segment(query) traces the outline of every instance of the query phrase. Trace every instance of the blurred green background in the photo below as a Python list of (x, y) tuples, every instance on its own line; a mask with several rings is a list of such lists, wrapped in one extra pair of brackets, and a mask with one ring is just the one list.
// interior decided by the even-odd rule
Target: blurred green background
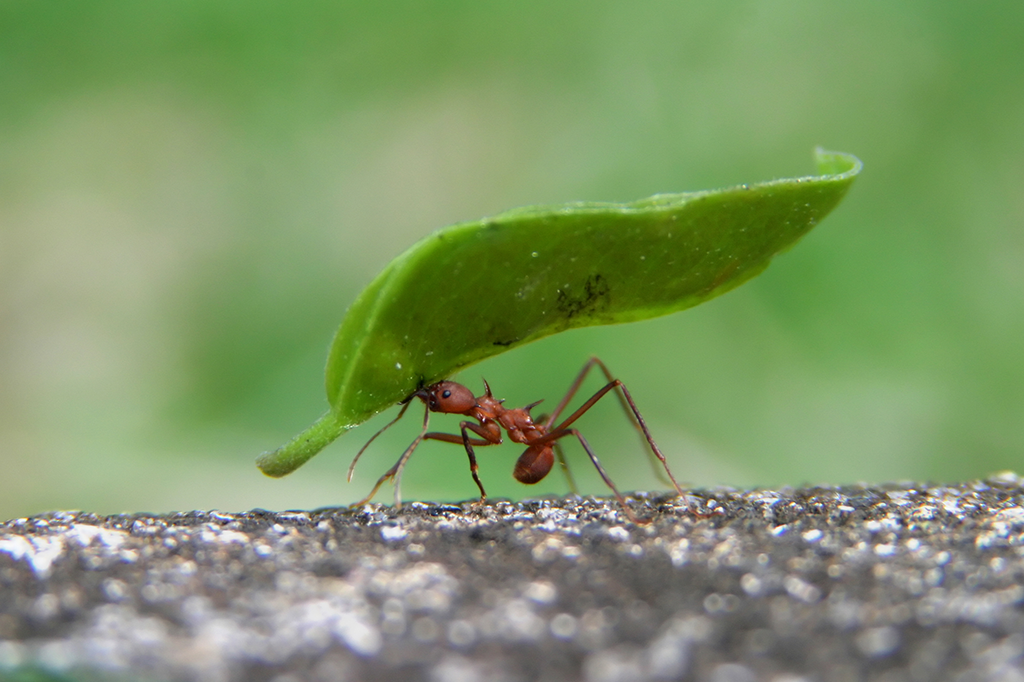
[[(416, 432), (419, 412), (374, 444), (350, 485), (344, 479), (351, 456), (384, 420), (349, 433), (296, 473), (278, 481), (259, 475), (252, 460), (307, 426), (326, 408), (322, 370), (332, 333), (352, 298), (392, 257), (435, 228), (526, 204), (637, 198), (810, 173), (817, 144), (860, 155), (866, 169), (839, 210), (758, 279), (697, 309), (651, 322), (566, 332), (463, 371), (460, 380), (479, 390), (481, 375), (512, 404), (558, 399), (588, 355), (599, 354), (631, 389), (679, 478), (695, 485), (768, 486), (910, 479), (957, 480), (1021, 467), (1024, 433), (1024, 3), (901, 2), (475, 2), (92, 2), (61, 4), (9, 0), (0, 5), (0, 519), (64, 507), (98, 511), (317, 507), (358, 500)], [(579, 423), (621, 489), (660, 489), (624, 417), (612, 402)], [(403, 487), (406, 499), (466, 500), (476, 494), (462, 451), (447, 444), (427, 444), (409, 464)], [(532, 489), (510, 478), (518, 446), (482, 451), (480, 473), (492, 496), (521, 497), (567, 490), (559, 472)], [(568, 452), (583, 492), (606, 494), (581, 450)], [(456, 418), (438, 416), (433, 423), (455, 429)], [(471, 309), (453, 313), (472, 325)]]

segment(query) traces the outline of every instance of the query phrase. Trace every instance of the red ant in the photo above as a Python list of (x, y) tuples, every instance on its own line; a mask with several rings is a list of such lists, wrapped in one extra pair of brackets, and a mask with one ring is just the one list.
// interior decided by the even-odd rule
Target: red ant
[[(643, 418), (622, 382), (614, 378), (602, 361), (594, 357), (585, 364), (565, 396), (550, 415), (535, 422), (528, 412), (542, 401), (537, 401), (521, 408), (507, 409), (495, 398), (485, 379), (485, 394), (476, 398), (470, 389), (453, 381), (442, 381), (419, 389), (405, 400), (399, 414), (372, 437), (358, 452), (349, 468), (348, 477), (350, 482), (358, 459), (377, 437), (403, 417), (413, 398), (420, 398), (426, 405), (422, 431), (403, 453), (395, 465), (381, 476), (367, 497), (351, 506), (356, 507), (368, 503), (387, 479), (394, 479), (396, 508), (401, 506), (400, 491), (401, 473), (413, 452), (423, 440), (434, 440), (464, 445), (469, 459), (471, 474), (481, 494), (480, 502), (486, 501), (486, 493), (477, 473), (478, 468), (474, 447), (502, 444), (502, 428), (506, 431), (511, 441), (529, 446), (516, 463), (513, 476), (523, 484), (536, 484), (550, 472), (555, 460), (555, 452), (574, 492), (575, 486), (556, 441), (571, 435), (578, 439), (606, 484), (612, 491), (630, 520), (637, 521), (582, 434), (571, 425), (614, 388), (627, 415), (632, 415), (634, 426), (639, 429), (679, 494), (685, 495), (669, 469), (666, 459), (654, 441)], [(555, 422), (578, 390), (588, 373), (597, 364), (609, 382), (556, 427)], [(460, 421), (461, 435), (427, 431), (430, 412), (464, 415), (480, 422)], [(470, 437), (471, 432), (480, 438)]]

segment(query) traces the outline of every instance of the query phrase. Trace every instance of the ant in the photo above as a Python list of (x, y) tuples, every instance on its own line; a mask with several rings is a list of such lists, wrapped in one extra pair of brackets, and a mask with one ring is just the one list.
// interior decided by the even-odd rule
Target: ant
[[(630, 521), (638, 522), (582, 434), (570, 426), (608, 393), (615, 390), (621, 404), (660, 462), (677, 492), (685, 495), (669, 469), (666, 459), (654, 441), (644, 420), (624, 384), (613, 376), (599, 358), (592, 357), (584, 366), (566, 394), (551, 414), (535, 421), (529, 413), (541, 400), (516, 409), (504, 408), (503, 401), (495, 398), (485, 379), (485, 394), (476, 398), (469, 388), (450, 380), (441, 381), (419, 389), (406, 399), (398, 415), (370, 438), (355, 456), (349, 468), (347, 479), (351, 481), (356, 464), (363, 453), (375, 439), (403, 417), (413, 398), (420, 398), (426, 405), (422, 431), (406, 449), (396, 463), (380, 477), (367, 497), (351, 506), (358, 507), (369, 502), (386, 480), (394, 479), (396, 508), (401, 506), (400, 489), (401, 474), (413, 452), (423, 440), (434, 440), (463, 445), (469, 458), (471, 474), (481, 494), (480, 503), (486, 502), (486, 492), (477, 472), (478, 468), (474, 447), (502, 444), (502, 429), (506, 431), (510, 440), (528, 446), (516, 462), (513, 475), (521, 483), (534, 484), (542, 480), (552, 469), (556, 455), (574, 493), (575, 486), (558, 444), (559, 439), (574, 435), (584, 448), (606, 485), (611, 489)], [(556, 421), (594, 366), (600, 367), (608, 382), (565, 420), (555, 426)], [(480, 423), (460, 421), (461, 435), (427, 431), (430, 412), (464, 415)]]

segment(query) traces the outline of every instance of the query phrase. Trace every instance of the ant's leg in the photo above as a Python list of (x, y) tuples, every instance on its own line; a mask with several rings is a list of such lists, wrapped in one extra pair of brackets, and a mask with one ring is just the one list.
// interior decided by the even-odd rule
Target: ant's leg
[[(430, 432), (424, 435), (424, 440), (433, 440), (455, 444), (464, 444), (463, 436), (456, 434), (452, 434), (440, 432)], [(470, 442), (476, 446), (483, 446), (496, 444), (488, 440), (470, 438)]]
[[(478, 467), (471, 441), (468, 434), (468, 430), (476, 431), (477, 424), (466, 422), (461, 422), (460, 427), (466, 452), (469, 459), (471, 474), (481, 494), (480, 502), (483, 503), (486, 499), (486, 493), (478, 474)], [(488, 440), (486, 444), (493, 444)]]
[[(469, 422), (460, 422), (461, 435), (433, 432), (425, 434), (425, 439), (435, 440), (452, 443), (463, 444), (466, 450), (470, 462), (471, 474), (481, 493), (481, 501), (486, 500), (486, 494), (477, 472), (478, 467), (473, 446), (484, 446), (500, 444), (500, 436), (497, 442), (489, 439), (493, 436), (482, 426)], [(480, 439), (470, 438), (467, 431), (472, 431), (485, 438)]]
[(560, 444), (558, 441), (552, 443), (556, 457), (565, 476), (571, 493), (571, 494), (579, 498), (579, 493)]
[(422, 431), (407, 448), (397, 462), (386, 472), (380, 477), (369, 494), (360, 501), (352, 504), (350, 508), (360, 507), (370, 501), (385, 481), (393, 478), (395, 486), (395, 505), (396, 509), (401, 507), (400, 483), (401, 473), (416, 447), (424, 440), (429, 422), (429, 408), (425, 408)]
[[(552, 413), (547, 419), (545, 426), (551, 427), (579, 389), (589, 372), (595, 365), (599, 367), (608, 382), (614, 382), (615, 378), (602, 360), (594, 356), (586, 362), (563, 398)], [(636, 428), (640, 431), (639, 426), (630, 411), (627, 403), (622, 393), (617, 393), (618, 400), (627, 416)]]
[[(610, 383), (615, 380), (608, 368), (599, 357), (594, 356), (589, 359), (560, 402), (544, 425), (550, 429), (564, 409), (583, 383), (595, 365), (600, 368), (605, 380)], [(637, 431), (637, 435), (644, 439), (644, 432), (630, 408), (625, 396), (621, 390), (616, 390), (615, 395), (626, 417)], [(665, 477), (657, 468), (651, 459), (651, 466), (654, 470), (654, 477), (663, 482), (668, 483)]]
[(665, 471), (679, 495), (686, 496), (675, 479), (668, 466), (667, 461), (655, 442), (643, 418), (628, 391), (621, 381), (616, 379), (607, 384), (596, 393), (556, 428), (555, 432), (563, 431), (585, 413), (599, 400), (610, 391), (617, 388), (621, 391), (653, 452), (661, 463)]
[(402, 407), (400, 411), (396, 417), (377, 432), (370, 438), (358, 452), (351, 463), (348, 470), (347, 481), (351, 482), (357, 462), (365, 451), (375, 439), (397, 422), (403, 417), (410, 404), (408, 401)]
[[(574, 496), (579, 497), (579, 493), (573, 477), (570, 470), (562, 448), (558, 441), (554, 441), (552, 444), (554, 452), (565, 477), (570, 491)], [(544, 424), (545, 428), (550, 427), (548, 415), (545, 414), (538, 417), (537, 422)]]
[(576, 436), (593, 463), (602, 479), (615, 496), (629, 520), (635, 523), (649, 523), (649, 521), (641, 521), (634, 515), (626, 504), (625, 500), (603, 468), (603, 467), (584, 437), (577, 429), (565, 429), (559, 428), (538, 441), (534, 445), (541, 442), (557, 442), (557, 440), (570, 435)]
[[(394, 473), (396, 508), (400, 508), (400, 488), (401, 474), (405, 464), (415, 448), (420, 442), (430, 436), (432, 440), (445, 440), (444, 436), (451, 435), (440, 433), (426, 433), (429, 417), (429, 405), (425, 413), (423, 430), (420, 435), (407, 450), (397, 464)], [(469, 453), (473, 470), (473, 477), (482, 492), (483, 488), (475, 472), (475, 459), (472, 452), (472, 447), (466, 431), (467, 426), (476, 433), (487, 438), (487, 433), (479, 425), (462, 422), (462, 429), (463, 442)], [(484, 444), (491, 444), (490, 440)]]
[(604, 364), (597, 357), (591, 357), (584, 365), (574, 380), (569, 389), (550, 415), (541, 420), (546, 428), (550, 429), (555, 422), (579, 389), (589, 372), (595, 364), (600, 365), (607, 377), (609, 382), (613, 380)]
[(417, 437), (403, 453), (397, 462), (379, 478), (368, 495), (361, 500), (350, 505), (350, 508), (354, 508), (359, 507), (369, 502), (375, 495), (384, 482), (393, 478), (395, 485), (395, 505), (396, 509), (401, 508), (400, 483), (400, 475), (405, 465), (412, 453), (422, 440), (422, 437)]

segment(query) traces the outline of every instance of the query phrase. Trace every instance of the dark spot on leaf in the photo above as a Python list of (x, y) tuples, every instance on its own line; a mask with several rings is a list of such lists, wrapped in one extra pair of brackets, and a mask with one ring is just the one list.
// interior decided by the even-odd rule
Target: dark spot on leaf
[(588, 277), (583, 286), (582, 291), (575, 295), (567, 290), (559, 290), (556, 304), (557, 308), (568, 320), (580, 314), (592, 314), (607, 308), (609, 303), (610, 288), (605, 278), (600, 274), (595, 274)]

